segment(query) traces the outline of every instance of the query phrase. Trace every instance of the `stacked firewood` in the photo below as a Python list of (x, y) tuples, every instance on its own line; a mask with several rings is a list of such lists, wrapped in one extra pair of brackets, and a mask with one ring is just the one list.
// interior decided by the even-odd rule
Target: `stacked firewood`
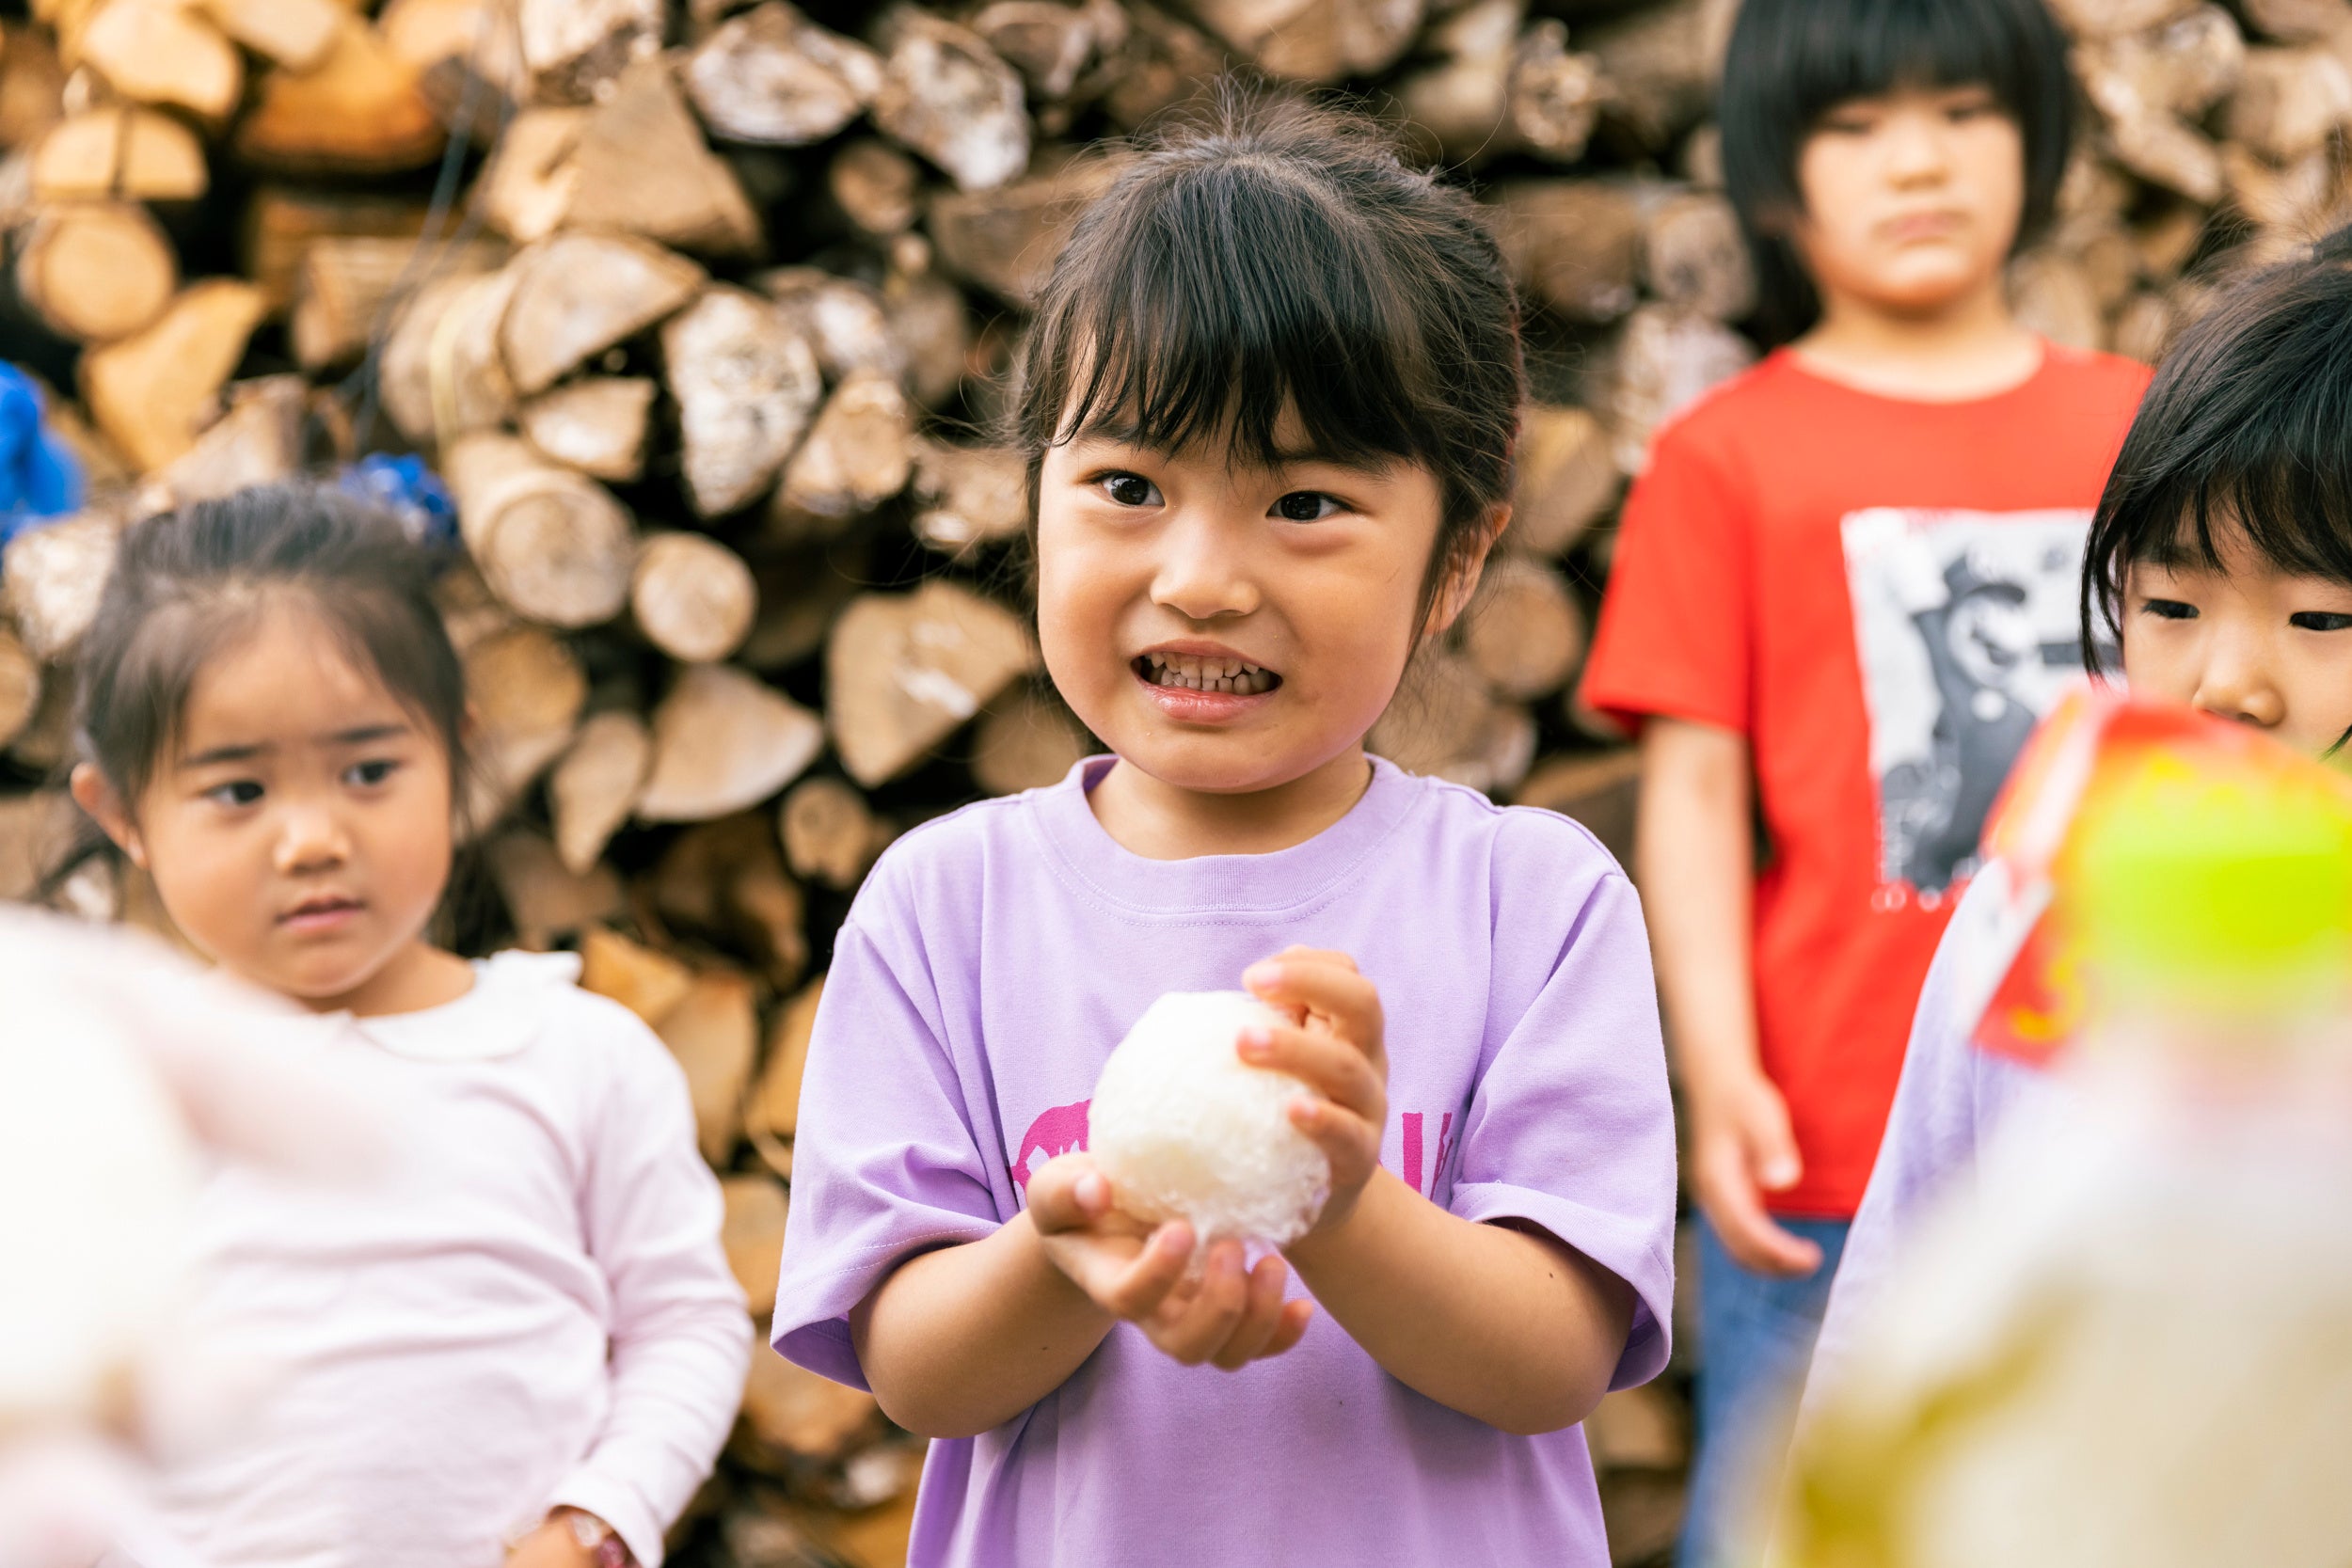
[[(18, 535), (0, 562), (0, 895), (20, 896), (74, 821), (58, 785), (72, 657), (123, 522), (143, 511), (378, 451), (421, 452), (448, 484), (465, 549), (445, 591), (483, 729), (473, 815), (493, 900), (460, 900), (453, 941), (579, 947), (589, 985), (632, 1006), (668, 1040), (691, 1080), (704, 1152), (727, 1182), (729, 1253), (763, 1313), (786, 1222), (800, 1073), (831, 936), (866, 867), (898, 831), (966, 800), (1057, 780), (1090, 744), (1045, 687), (1019, 600), (1022, 463), (984, 441), (1023, 314), (1073, 215), (1119, 168), (1119, 136), (1184, 105), (1229, 66), (1314, 87), (1347, 87), (1481, 192), (1528, 301), (1535, 382), (1514, 535), (1466, 626), (1426, 657), (1373, 743), (1409, 766), (1579, 815), (1622, 851), (1630, 833), (1630, 759), (1571, 699), (1624, 486), (1660, 420), (1755, 356), (1739, 327), (1755, 302), (1706, 113), (1732, 0), (1002, 0), (948, 7), (683, 0), (38, 0), (0, 36), (0, 323), (8, 356), (49, 380), (53, 416), (92, 480), (82, 514)], [(2352, 117), (2352, 0), (2061, 0), (2093, 121), (2050, 239), (2015, 266), (2019, 308), (2052, 338), (2153, 358), (2226, 270), (2349, 214), (2340, 133)], [(750, 1567), (895, 1560), (920, 1446), (889, 1429), (869, 1399), (761, 1356), (725, 1465), (680, 1535), (689, 1560)], [(1619, 1560), (1660, 1557), (1678, 1513), (1683, 1418), (1675, 1394), (1614, 1396), (1591, 1429)], [(136, 878), (100, 867), (59, 895), (88, 913), (161, 922)]]

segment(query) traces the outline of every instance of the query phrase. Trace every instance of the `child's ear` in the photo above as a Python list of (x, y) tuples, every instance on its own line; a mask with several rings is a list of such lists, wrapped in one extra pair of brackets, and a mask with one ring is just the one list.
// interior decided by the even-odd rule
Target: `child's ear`
[(1494, 505), (1453, 551), (1424, 629), (1424, 638), (1433, 639), (1447, 631), (1470, 604), (1482, 576), (1484, 564), (1503, 533), (1514, 513), (1508, 502)]
[(147, 858), (135, 821), (114, 788), (95, 766), (87, 762), (75, 765), (70, 778), (70, 791), (77, 803), (137, 867), (147, 869)]

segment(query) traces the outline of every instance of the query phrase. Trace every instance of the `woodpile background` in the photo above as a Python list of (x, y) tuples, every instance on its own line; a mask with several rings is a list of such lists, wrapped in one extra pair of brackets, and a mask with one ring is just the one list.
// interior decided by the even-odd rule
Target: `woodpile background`
[[(0, 895), (21, 897), (73, 817), (58, 787), (72, 657), (123, 521), (144, 510), (375, 451), (421, 451), (449, 481), (469, 557), (446, 593), (485, 731), (481, 847), (492, 895), (465, 902), (456, 941), (579, 946), (589, 984), (639, 1010), (672, 1045), (692, 1082), (704, 1152), (727, 1181), (729, 1253), (764, 1314), (786, 1218), (800, 1069), (832, 934), (863, 872), (897, 831), (970, 799), (1057, 780), (1089, 744), (1041, 684), (1010, 563), (1025, 505), (1019, 462), (980, 443), (1023, 314), (1070, 218), (1118, 167), (1117, 137), (1184, 103), (1229, 65), (1358, 94), (1487, 198), (1530, 306), (1536, 378), (1515, 537), (1471, 621), (1422, 671), (1374, 739), (1405, 764), (1581, 816), (1623, 852), (1630, 832), (1630, 755), (1567, 698), (1609, 560), (1614, 509), (1659, 419), (1754, 356), (1739, 327), (1753, 296), (1705, 117), (1731, 0), (1012, 0), (929, 8), (703, 0), (39, 0), (0, 13), (0, 353), (42, 375), (94, 482), (87, 513), (16, 539), (0, 568)], [(2352, 113), (2352, 0), (2060, 0), (2091, 122), (2051, 240), (2015, 266), (2019, 308), (2051, 338), (2153, 358), (2224, 273), (2348, 215), (2342, 133)], [(681, 1562), (752, 1568), (899, 1560), (920, 1445), (888, 1429), (869, 1400), (761, 1355), (723, 1470), (680, 1531)], [(1685, 1415), (1677, 1382), (1612, 1399), (1590, 1425), (1617, 1559), (1662, 1561), (1679, 1511)], [(160, 922), (151, 893), (118, 872), (92, 872), (66, 895), (87, 912)]]

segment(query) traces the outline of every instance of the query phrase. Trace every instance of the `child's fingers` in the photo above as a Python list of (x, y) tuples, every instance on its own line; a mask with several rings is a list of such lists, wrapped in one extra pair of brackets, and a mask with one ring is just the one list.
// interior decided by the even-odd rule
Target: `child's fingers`
[(1263, 1000), (1278, 1006), (1299, 1006), (1331, 1021), (1339, 1033), (1370, 1053), (1379, 1052), (1383, 1036), (1383, 1013), (1376, 986), (1357, 971), (1352, 960), (1343, 954), (1294, 949), (1250, 967), (1244, 974), (1245, 986)]
[(1336, 1102), (1368, 1117), (1380, 1113), (1385, 1105), (1385, 1079), (1370, 1059), (1348, 1040), (1286, 1024), (1252, 1024), (1242, 1030), (1236, 1048), (1244, 1061), (1290, 1074)]
[(1032, 1224), (1041, 1233), (1051, 1234), (1083, 1228), (1110, 1213), (1114, 1200), (1107, 1179), (1101, 1175), (1087, 1153), (1075, 1152), (1055, 1158), (1033, 1172), (1025, 1191)]
[(1186, 1365), (1199, 1365), (1209, 1360), (1232, 1335), (1248, 1305), (1248, 1277), (1244, 1275), (1240, 1243), (1223, 1241), (1211, 1249), (1196, 1293), (1187, 1301), (1168, 1305), (1147, 1326), (1153, 1340), (1166, 1354)]
[(1169, 1295), (1181, 1285), (1195, 1244), (1191, 1227), (1177, 1220), (1153, 1232), (1133, 1261), (1114, 1270), (1094, 1285), (1079, 1281), (1103, 1308), (1124, 1320), (1141, 1322), (1160, 1310)]
[(1259, 1353), (1258, 1359), (1264, 1359), (1286, 1353), (1299, 1342), (1311, 1323), (1315, 1308), (1311, 1300), (1302, 1299), (1287, 1303), (1282, 1309), (1275, 1333)]
[(1330, 1164), (1334, 1186), (1343, 1190), (1368, 1175), (1379, 1153), (1379, 1126), (1327, 1100), (1301, 1097), (1289, 1107), (1291, 1123), (1318, 1146)]
[(1220, 1370), (1236, 1370), (1262, 1355), (1282, 1323), (1284, 1288), (1287, 1272), (1280, 1258), (1272, 1256), (1261, 1259), (1248, 1275), (1246, 1304), (1239, 1322), (1211, 1360)]

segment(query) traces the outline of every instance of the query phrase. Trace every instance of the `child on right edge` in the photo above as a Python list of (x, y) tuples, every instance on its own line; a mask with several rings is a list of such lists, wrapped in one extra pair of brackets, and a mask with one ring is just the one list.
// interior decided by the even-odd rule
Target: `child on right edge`
[[(2135, 695), (2179, 702), (2260, 729), (2313, 756), (2336, 753), (2352, 736), (2352, 228), (2324, 239), (2310, 255), (2255, 275), (2185, 334), (2160, 370), (2122, 450), (2093, 523), (2080, 605), (2086, 646), (2120, 640), (2122, 673)], [(1812, 1386), (1827, 1386), (1887, 1281), (1922, 1208), (1968, 1171), (1994, 1126), (2046, 1092), (2038, 1070), (1971, 1048), (1974, 1019), (1960, 1016), (1954, 979), (1988, 939), (1989, 902), (1973, 895), (1963, 900), (1928, 976), (1876, 1169), (1857, 1215), (1817, 1350)]]
[(1729, 45), (1721, 105), (1727, 185), (1757, 260), (1769, 335), (1788, 345), (1666, 425), (1629, 499), (1584, 698), (1641, 731), (1645, 770), (1637, 861), (1683, 1095), (1691, 1188), (1700, 1212), (1698, 1446), (1684, 1538), (1685, 1568), (1722, 1562), (1735, 1475), (1773, 1459), (1772, 1416), (1794, 1397), (1899, 1071), (1904, 1033), (1937, 939), (1969, 875), (1984, 815), (2032, 725), (2074, 671), (2074, 583), (2090, 512), (2146, 376), (2137, 364), (2045, 343), (2011, 318), (2003, 296), (2006, 261), (2051, 214), (2067, 152), (2072, 97), (2063, 41), (2039, 0), (1745, 0)]

